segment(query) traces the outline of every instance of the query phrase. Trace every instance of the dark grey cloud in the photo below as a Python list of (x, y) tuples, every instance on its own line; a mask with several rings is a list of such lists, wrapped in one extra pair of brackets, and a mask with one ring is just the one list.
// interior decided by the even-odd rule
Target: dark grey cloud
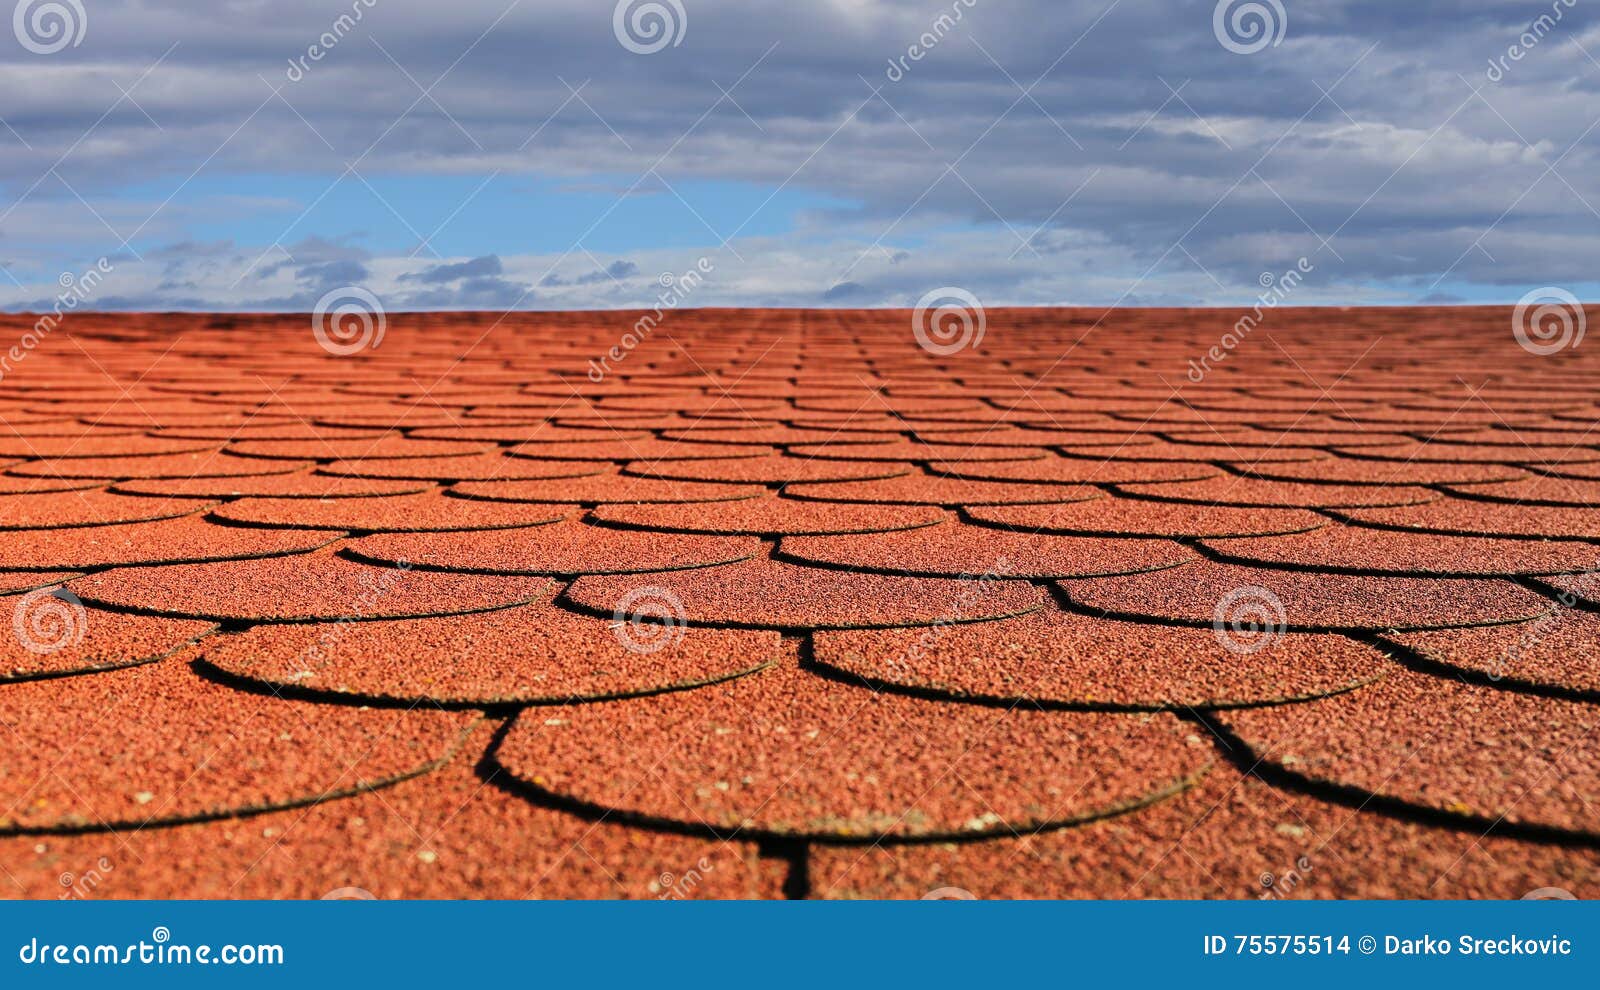
[(827, 289), (821, 296), (821, 300), (825, 302), (839, 302), (858, 301), (871, 297), (871, 292), (864, 286), (855, 282), (841, 282)]
[(402, 274), (398, 280), (404, 282), (417, 282), (433, 285), (455, 282), (467, 278), (475, 279), (503, 274), (502, 260), (496, 255), (487, 255), (456, 263), (443, 263), (430, 266), (419, 272)]
[(443, 285), (420, 291), (394, 294), (386, 299), (386, 303), (394, 308), (434, 310), (495, 308), (534, 304), (538, 299), (525, 286), (509, 280), (491, 276), (465, 279), (454, 285)]
[(372, 274), (363, 262), (345, 259), (296, 266), (294, 271), (296, 279), (314, 289), (326, 289), (358, 283), (368, 278)]
[(607, 281), (615, 281), (634, 276), (638, 274), (639, 270), (637, 265), (630, 261), (618, 260), (600, 270), (582, 275), (575, 280), (576, 284), (583, 285), (597, 284)]
[(545, 275), (539, 282), (541, 287), (551, 288), (569, 286), (592, 286), (610, 283), (615, 284), (638, 275), (639, 271), (638, 265), (631, 261), (620, 259), (602, 268), (572, 277), (567, 277), (555, 272)]

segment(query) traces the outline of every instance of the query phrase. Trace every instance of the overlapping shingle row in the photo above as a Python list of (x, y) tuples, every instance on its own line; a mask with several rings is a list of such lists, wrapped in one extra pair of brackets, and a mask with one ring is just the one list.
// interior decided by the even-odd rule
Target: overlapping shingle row
[(1600, 416), (1593, 349), (1538, 355), (1518, 345), (1504, 309), (1276, 310), (1245, 338), (1220, 311), (991, 310), (983, 338), (962, 349), (920, 346), (909, 312), (684, 311), (637, 342), (632, 313), (391, 315), (380, 346), (341, 356), (322, 350), (303, 316), (79, 315), (11, 361), (0, 384), (0, 619), (0, 891), (12, 896), (814, 897), (999, 897), (1516, 896), (1552, 887), (1590, 895), (1600, 877)]

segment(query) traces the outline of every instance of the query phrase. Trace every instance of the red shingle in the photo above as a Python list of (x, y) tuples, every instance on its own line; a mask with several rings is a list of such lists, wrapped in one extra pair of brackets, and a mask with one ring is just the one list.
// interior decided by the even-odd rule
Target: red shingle
[[(321, 350), (300, 317), (73, 314), (0, 389), (0, 711), (12, 748), (0, 751), (0, 808), (1, 895), (58, 897), (61, 876), (114, 855), (117, 870), (95, 896), (318, 896), (349, 886), (384, 896), (921, 896), (945, 886), (984, 896), (1513, 896), (1551, 885), (1582, 893), (1600, 882), (1591, 730), (1600, 719), (1600, 541), (1594, 350), (1538, 358), (1515, 346), (1506, 309), (1273, 309), (1270, 347), (1246, 341), (1197, 384), (1183, 366), (1229, 331), (1238, 315), (1203, 309), (991, 310), (982, 346), (940, 356), (919, 348), (907, 312), (688, 310), (593, 382), (589, 362), (621, 340), (637, 313), (390, 314), (382, 350), (340, 357)], [(510, 724), (465, 731), (483, 707)]]
[(0, 692), (0, 719), (30, 743), (10, 754), (0, 783), (0, 832), (101, 828), (210, 817), (298, 804), (374, 788), (427, 770), (452, 754), (476, 716), (420, 709), (405, 711), (309, 705), (235, 690), (201, 678), (176, 657), (154, 664), (92, 675), (6, 684)]
[[(518, 780), (544, 791), (628, 818), (666, 821), (728, 833), (859, 839), (1009, 834), (1091, 819), (1168, 797), (1202, 774), (1212, 758), (1206, 743), (1169, 715), (1137, 715), (935, 706), (825, 680), (787, 665), (699, 691), (619, 702), (609, 707), (574, 706), (523, 713), (494, 756)], [(661, 754), (640, 762), (640, 752)]]

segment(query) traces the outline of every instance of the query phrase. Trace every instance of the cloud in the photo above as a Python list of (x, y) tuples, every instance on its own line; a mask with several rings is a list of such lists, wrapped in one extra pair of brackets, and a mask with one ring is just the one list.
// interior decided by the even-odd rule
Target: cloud
[(576, 280), (576, 284), (583, 285), (595, 284), (605, 281), (615, 281), (637, 275), (639, 270), (636, 264), (630, 261), (618, 260), (598, 271), (579, 276)]
[(386, 297), (393, 308), (425, 310), (484, 309), (531, 305), (537, 302), (537, 298), (525, 286), (512, 281), (496, 277), (467, 278), (454, 286), (441, 286), (417, 292), (396, 291)]
[[(919, 0), (696, 0), (682, 44), (642, 57), (617, 44), (608, 6), (577, 0), (507, 6), (504, 0), (371, 7), (321, 58), (290, 68), (332, 26), (330, 8), (312, 0), (225, 5), (198, 19), (180, 2), (94, 3), (85, 44), (46, 59), (0, 45), (0, 82), (11, 96), (0, 135), (0, 229), (20, 287), (0, 278), (0, 306), (48, 296), (51, 281), (97, 257), (115, 257), (125, 299), (218, 306), (301, 305), (330, 285), (370, 282), (411, 305), (644, 306), (658, 290), (640, 271), (684, 271), (700, 254), (716, 254), (720, 302), (900, 304), (937, 285), (958, 284), (991, 301), (1250, 300), (1258, 276), (1309, 257), (1330, 297), (1416, 299), (1438, 292), (1516, 298), (1526, 286), (1593, 283), (1600, 268), (1600, 132), (1590, 131), (1600, 78), (1585, 54), (1600, 37), (1596, 9), (1575, 5), (1524, 58), (1492, 68), (1543, 7), (1523, 0), (1287, 3), (1283, 43), (1248, 56), (1228, 51), (1213, 34), (1210, 3), (1173, 5), (1167, 0), (977, 0), (954, 25), (934, 25), (950, 5)], [(602, 204), (578, 218), (550, 218), (569, 250), (508, 250), (495, 213), (533, 183)], [(758, 216), (780, 189), (832, 204), (792, 218)], [(748, 209), (676, 211), (734, 188), (758, 190)], [(449, 258), (421, 266), (412, 256), (443, 233), (458, 238)], [(429, 183), (500, 176), (467, 199)], [(337, 183), (372, 195), (358, 209), (327, 195)], [(939, 41), (895, 72), (894, 62), (930, 31)], [(607, 226), (622, 201), (648, 220)], [(588, 268), (585, 252), (630, 259)]]
[(371, 273), (367, 266), (361, 262), (353, 260), (337, 260), (296, 266), (294, 272), (296, 280), (316, 290), (321, 290), (359, 283), (368, 278)]
[(835, 284), (820, 295), (823, 302), (845, 302), (862, 299), (869, 296), (871, 292), (859, 283), (847, 281)]
[(623, 280), (639, 275), (639, 268), (634, 262), (620, 259), (602, 268), (569, 278), (552, 271), (539, 281), (540, 287), (584, 286), (608, 283), (619, 283)]
[(487, 255), (456, 263), (444, 263), (428, 267), (421, 272), (403, 274), (398, 279), (403, 282), (418, 282), (434, 285), (453, 282), (468, 278), (479, 279), (488, 276), (499, 276), (503, 271), (501, 259), (494, 255)]

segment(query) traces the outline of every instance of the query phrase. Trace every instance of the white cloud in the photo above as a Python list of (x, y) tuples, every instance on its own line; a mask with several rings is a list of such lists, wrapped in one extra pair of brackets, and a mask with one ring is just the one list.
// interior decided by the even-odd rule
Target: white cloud
[[(652, 170), (671, 181), (724, 180), (806, 192), (855, 206), (806, 214), (791, 241), (738, 238), (731, 247), (749, 260), (716, 301), (814, 303), (841, 280), (838, 302), (895, 302), (930, 278), (1014, 301), (1240, 298), (1257, 274), (1315, 250), (1329, 286), (1428, 286), (1455, 278), (1495, 285), (1582, 278), (1600, 259), (1595, 66), (1571, 40), (1598, 34), (1582, 7), (1497, 84), (1483, 70), (1519, 33), (1531, 9), (1519, 2), (1399, 4), (1366, 0), (1293, 5), (1283, 45), (1243, 58), (1216, 44), (1206, 7), (1149, 0), (978, 0), (897, 83), (883, 71), (950, 5), (919, 0), (693, 0), (684, 43), (649, 57), (630, 54), (612, 36), (610, 7), (585, 0), (468, 0), (428, 5), (379, 0), (293, 83), (287, 70), (349, 5), (286, 0), (208, 6), (168, 2), (94, 3), (85, 45), (47, 58), (0, 44), (0, 83), (11, 96), (0, 112), (0, 258), (23, 287), (0, 282), (0, 302), (13, 306), (88, 257), (174, 243), (212, 241), (234, 224), (237, 248), (120, 267), (130, 302), (291, 305), (312, 287), (291, 268), (260, 275), (283, 252), (243, 222), (273, 200), (272, 175), (507, 175), (605, 185)], [(503, 273), (428, 289), (401, 282), (413, 244), (369, 244), (371, 276), (401, 300), (498, 306), (531, 286), (525, 306), (646, 302), (649, 277), (685, 253), (654, 250), (648, 230), (626, 256), (639, 275), (541, 287), (553, 257), (502, 253)], [(292, 238), (350, 236), (348, 218), (326, 219), (309, 198)], [(596, 271), (581, 240), (560, 267), (574, 281)], [(199, 204), (163, 193), (192, 179), (218, 194)], [(920, 246), (900, 263), (878, 262), (911, 242)], [(515, 196), (516, 183), (503, 182), (484, 196)]]

